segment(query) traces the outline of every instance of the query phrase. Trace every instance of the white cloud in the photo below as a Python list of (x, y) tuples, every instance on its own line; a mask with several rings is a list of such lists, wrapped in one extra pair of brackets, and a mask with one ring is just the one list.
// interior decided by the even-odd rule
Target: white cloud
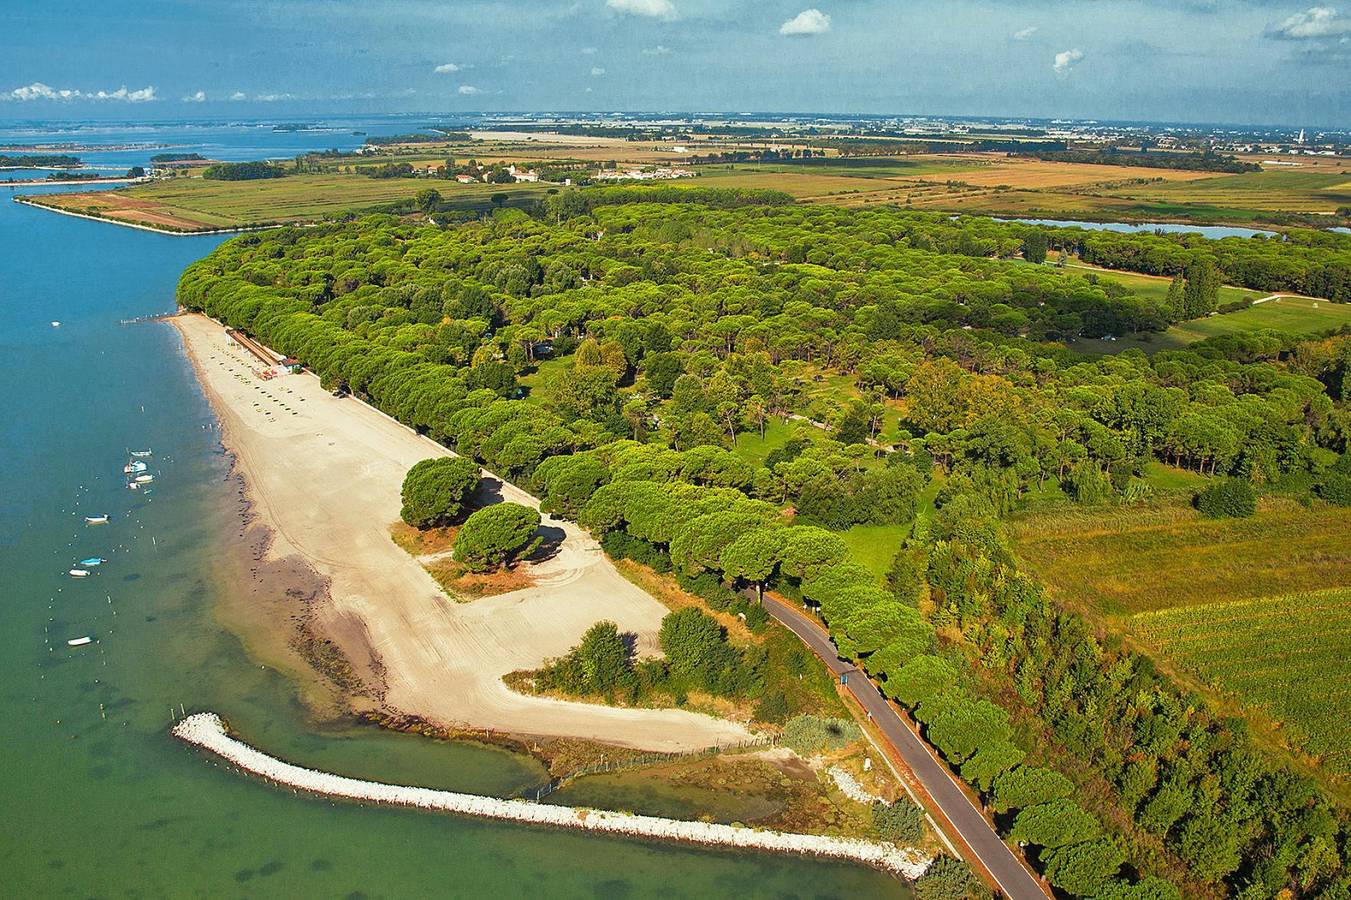
[(469, 84), (461, 84), (457, 90), (458, 94), (467, 96), (481, 93), (481, 89)]
[(1085, 58), (1085, 54), (1079, 49), (1071, 49), (1057, 53), (1054, 58), (1053, 69), (1057, 75), (1064, 76), (1068, 74), (1070, 70), (1078, 64)]
[(584, 55), (595, 55), (599, 50), (595, 47), (582, 47), (579, 52)]
[(1032, 37), (1038, 30), (1036, 26), (1028, 26), (1014, 33), (1012, 36), (1013, 40), (1023, 41)]
[(1335, 8), (1324, 6), (1314, 6), (1303, 12), (1294, 13), (1268, 29), (1268, 35), (1276, 38), (1292, 40), (1303, 40), (1331, 38), (1351, 34), (1351, 23), (1339, 16)]
[(831, 17), (816, 8), (809, 8), (801, 12), (793, 18), (783, 23), (779, 29), (779, 35), (814, 35), (827, 33), (831, 27)]
[(442, 74), (459, 72), (462, 69), (460, 65), (452, 62), (448, 62), (436, 66), (433, 71)]
[(292, 99), (292, 94), (284, 93), (271, 93), (256, 95), (253, 99), (259, 102), (277, 102)]
[(592, 77), (600, 77), (606, 75), (606, 69), (602, 67), (597, 66), (591, 68), (590, 73)]
[(101, 90), (88, 92), (77, 89), (57, 89), (40, 82), (34, 83), (14, 89), (6, 94), (0, 94), (0, 99), (23, 102), (39, 100), (52, 101), (70, 101), (77, 100), (110, 101), (134, 103), (155, 101), (159, 99), (153, 86), (149, 86), (136, 90), (130, 90), (124, 85), (113, 91)]
[(186, 96), (182, 98), (183, 102), (198, 103), (205, 102), (206, 99), (206, 95), (204, 91), (199, 90), (192, 94)]
[(670, 48), (663, 45), (657, 45), (650, 48), (646, 48), (641, 51), (644, 55), (655, 56), (662, 56), (671, 54), (673, 52)]
[(638, 16), (668, 20), (674, 20), (677, 16), (677, 11), (671, 0), (606, 0), (607, 7), (618, 12), (631, 14)]
[(230, 100), (235, 101), (240, 101), (247, 100), (247, 94), (241, 91), (235, 91), (230, 95)]

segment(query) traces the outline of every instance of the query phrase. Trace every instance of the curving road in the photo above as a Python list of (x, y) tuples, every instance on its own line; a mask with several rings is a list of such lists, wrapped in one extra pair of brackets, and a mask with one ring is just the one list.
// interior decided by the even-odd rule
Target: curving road
[(982, 867), (992, 876), (1004, 894), (1013, 900), (1045, 900), (1046, 893), (1018, 859), (955, 781), (953, 775), (931, 755), (926, 745), (909, 728), (868, 677), (853, 664), (840, 660), (837, 649), (823, 628), (788, 604), (766, 594), (763, 602), (766, 610), (773, 618), (791, 630), (822, 659), (836, 677), (846, 676), (845, 687), (863, 708), (909, 768)]

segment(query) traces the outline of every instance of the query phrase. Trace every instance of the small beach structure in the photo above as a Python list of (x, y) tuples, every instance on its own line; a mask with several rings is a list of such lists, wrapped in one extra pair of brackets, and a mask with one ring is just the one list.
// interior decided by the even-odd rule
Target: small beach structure
[(109, 520), (109, 514), (101, 514), (103, 515), (85, 516), (84, 519), (86, 524), (91, 525), (107, 524)]

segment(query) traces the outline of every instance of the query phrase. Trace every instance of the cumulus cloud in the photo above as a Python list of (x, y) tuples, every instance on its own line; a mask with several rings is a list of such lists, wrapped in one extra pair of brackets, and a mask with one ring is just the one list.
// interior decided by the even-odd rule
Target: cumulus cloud
[(779, 29), (779, 35), (814, 35), (827, 33), (831, 27), (831, 17), (816, 8), (809, 8), (801, 12), (781, 25)]
[(1071, 49), (1057, 53), (1054, 58), (1053, 69), (1056, 74), (1060, 76), (1066, 75), (1085, 58), (1085, 54), (1079, 49)]
[(200, 103), (206, 101), (206, 95), (204, 91), (199, 90), (192, 94), (186, 96), (182, 98), (183, 102)]
[(1335, 8), (1324, 6), (1314, 6), (1305, 11), (1292, 14), (1282, 21), (1269, 27), (1267, 32), (1269, 36), (1287, 40), (1316, 40), (1351, 35), (1351, 23), (1340, 16)]
[(645, 17), (672, 20), (677, 17), (677, 11), (671, 0), (606, 0), (607, 7), (618, 12)]
[(234, 91), (230, 96), (230, 100), (235, 101), (240, 101), (247, 100), (247, 94), (241, 91)]
[(435, 66), (433, 72), (444, 74), (458, 72), (462, 69), (460, 65), (452, 62), (448, 62)]
[(22, 102), (35, 101), (70, 101), (81, 100), (125, 102), (132, 103), (151, 102), (159, 99), (153, 86), (130, 91), (125, 85), (115, 90), (84, 91), (79, 89), (57, 89), (38, 81), (0, 95), (5, 100)]
[(600, 77), (606, 75), (606, 69), (598, 66), (591, 67), (590, 73), (592, 77)]
[(281, 92), (283, 93), (269, 93), (256, 95), (253, 99), (260, 102), (276, 102), (293, 99), (293, 94)]
[(644, 55), (655, 56), (662, 56), (671, 54), (673, 52), (670, 48), (663, 45), (658, 45), (649, 48), (645, 48), (641, 51)]
[(1015, 40), (1022, 41), (1030, 39), (1038, 30), (1036, 26), (1028, 26), (1014, 33), (1011, 37)]
[(457, 90), (458, 94), (467, 96), (481, 93), (481, 90), (475, 86), (468, 84), (461, 84)]

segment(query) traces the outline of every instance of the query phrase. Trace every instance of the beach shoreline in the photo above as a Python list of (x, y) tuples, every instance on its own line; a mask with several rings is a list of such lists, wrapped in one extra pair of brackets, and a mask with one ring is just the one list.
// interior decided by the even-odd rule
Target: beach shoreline
[[(532, 567), (533, 587), (463, 604), (450, 600), (418, 562), (393, 543), (388, 528), (397, 519), (402, 475), (414, 461), (450, 452), (355, 399), (335, 399), (308, 373), (263, 381), (253, 376), (242, 348), (230, 348), (222, 326), (202, 315), (184, 314), (168, 319), (182, 338), (187, 357), (221, 425), (221, 441), (234, 458), (242, 510), (248, 517), (237, 538), (257, 543), (247, 582), (239, 572), (230, 578), (232, 621), (277, 620), (278, 610), (296, 615), (301, 598), (278, 599), (276, 586), (300, 581), (311, 633), (339, 648), (361, 683), (344, 685), (350, 712), (415, 717), (448, 730), (469, 728), (526, 737), (579, 739), (644, 750), (681, 751), (741, 743), (753, 736), (743, 725), (681, 710), (625, 709), (528, 696), (509, 690), (501, 676), (566, 653), (593, 622), (609, 618), (637, 636), (640, 651), (653, 652), (665, 607), (621, 577), (589, 535), (569, 523), (548, 522), (566, 535), (558, 555)], [(515, 487), (498, 481), (490, 490), (500, 499), (538, 503)]]
[[(181, 237), (195, 237), (199, 236), (243, 233), (287, 227), (286, 225), (278, 224), (195, 230), (175, 230), (155, 227), (148, 225), (101, 216), (90, 215), (38, 202), (29, 196), (13, 196), (12, 201), (23, 205), (53, 213), (165, 235)], [(40, 185), (49, 182), (35, 182)]]

